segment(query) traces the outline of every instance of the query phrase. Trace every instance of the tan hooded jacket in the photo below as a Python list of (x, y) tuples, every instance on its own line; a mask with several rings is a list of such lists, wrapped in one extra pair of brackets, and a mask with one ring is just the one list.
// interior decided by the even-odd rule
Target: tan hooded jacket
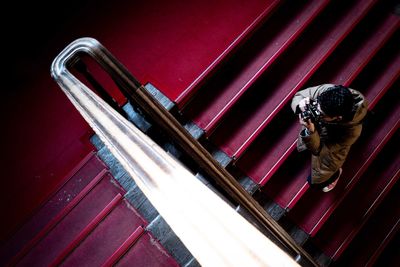
[[(368, 109), (368, 102), (362, 94), (354, 89), (350, 89), (355, 103), (355, 113), (353, 119), (349, 121), (325, 123), (321, 125), (316, 125), (316, 131), (309, 135), (304, 134), (304, 126), (301, 130), (298, 139), (297, 147), (300, 152), (306, 149), (311, 151), (312, 155), (311, 168), (312, 166), (311, 177), (312, 184), (319, 184), (327, 181), (343, 164), (349, 152), (351, 147), (360, 136), (362, 129), (362, 121), (367, 113)], [(315, 100), (319, 95), (330, 87), (335, 86), (332, 84), (323, 84), (321, 85), (307, 88), (296, 93), (292, 101), (291, 106), (292, 110), (296, 113), (299, 101), (307, 97)]]

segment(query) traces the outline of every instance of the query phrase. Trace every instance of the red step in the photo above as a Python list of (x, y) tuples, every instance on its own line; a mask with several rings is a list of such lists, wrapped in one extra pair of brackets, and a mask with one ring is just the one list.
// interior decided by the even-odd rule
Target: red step
[(33, 243), (28, 244), (28, 248), (23, 250), (12, 260), (22, 266), (40, 266), (47, 265), (53, 261), (65, 247), (73, 241), (74, 237), (86, 227), (112, 200), (115, 196), (123, 194), (123, 190), (113, 182), (113, 177), (107, 172), (102, 171), (97, 177), (92, 180), (90, 184), (83, 189), (78, 196), (71, 201), (62, 211), (55, 216), (49, 224), (45, 226), (39, 234), (35, 238)]
[[(400, 261), (400, 250), (399, 252), (400, 244), (400, 232), (397, 228), (397, 232), (392, 234), (392, 236), (390, 236), (390, 239), (386, 241), (388, 243), (382, 248), (379, 249), (384, 250), (379, 253), (379, 255), (374, 256), (377, 258), (373, 260), (374, 266), (396, 267)], [(392, 230), (396, 231), (395, 229)]]
[[(11, 260), (3, 261), (12, 266), (110, 266), (121, 263), (132, 265), (148, 263), (144, 266), (178, 266), (177, 262), (168, 253), (149, 233), (145, 233), (144, 226), (148, 224), (123, 197), (125, 192), (108, 171), (104, 169), (93, 178), (88, 170), (94, 167), (90, 160), (86, 160), (84, 166), (88, 165), (85, 172), (81, 171), (88, 178), (80, 176), (76, 179), (72, 180), (60, 190), (65, 193), (67, 189), (78, 191), (74, 197), (66, 201), (66, 205), (56, 214), (41, 229)], [(84, 188), (80, 188), (84, 179), (90, 180)], [(143, 258), (144, 255), (152, 255), (149, 259)], [(99, 161), (97, 157), (90, 157)]]
[(79, 196), (79, 194), (91, 181), (91, 180), (103, 170), (104, 171), (106, 167), (102, 161), (97, 156), (95, 152), (90, 152), (87, 156), (82, 159), (80, 163), (75, 166), (75, 168), (71, 170), (64, 180), (64, 184), (61, 185), (60, 189), (56, 191), (24, 225), (13, 236), (8, 242), (3, 245), (0, 251), (0, 265), (3, 265), (19, 252), (29, 243), (33, 244), (40, 235), (41, 230), (52, 223), (54, 217), (64, 209)]
[(297, 117), (294, 116), (292, 111), (288, 108), (281, 111), (277, 117), (251, 145), (247, 151), (235, 162), (236, 166), (256, 183), (262, 187), (287, 159), (293, 151), (291, 147), (295, 148), (296, 146), (298, 131), (299, 129)]
[(282, 1), (280, 0), (272, 0), (266, 2), (265, 9), (256, 18), (250, 25), (246, 27), (244, 31), (234, 39), (232, 43), (228, 46), (226, 48), (195, 80), (185, 89), (178, 95), (174, 101), (180, 109), (186, 104), (196, 92), (198, 92), (202, 85), (220, 66), (223, 63), (247, 40), (257, 28), (261, 26), (264, 21), (272, 14), (277, 7)]
[(248, 40), (246, 44), (228, 62), (229, 66), (222, 71), (216, 73), (212, 79), (207, 81), (206, 85), (202, 87), (198, 94), (191, 99), (190, 104), (182, 111), (185, 115), (185, 117), (193, 121), (209, 135), (215, 128), (220, 120), (243, 94), (265, 71), (301, 34), (305, 29), (325, 7), (329, 1), (314, 0), (301, 3), (303, 1), (291, 2), (287, 2), (275, 12), (275, 13), (252, 38)]
[[(272, 122), (256, 140), (236, 163), (239, 168), (255, 182), (263, 186), (272, 176), (288, 157), (295, 150), (299, 126), (296, 118), (288, 108), (280, 112), (275, 121), (279, 122)], [(332, 59), (341, 63), (339, 64), (326, 64), (322, 66), (323, 72), (318, 71), (315, 76), (320, 77), (323, 73), (327, 73), (324, 79), (328, 82), (339, 84), (349, 85), (378, 51), (387, 41), (393, 34), (400, 25), (400, 20), (397, 16), (389, 15), (385, 20), (379, 23), (377, 29), (373, 30), (373, 34), (364, 39), (360, 38), (359, 34), (365, 34), (365, 26), (358, 30), (358, 34), (341, 45), (338, 52), (349, 51), (352, 47), (356, 47), (357, 51), (353, 54), (348, 55), (339, 53), (334, 53)], [(369, 29), (374, 26), (370, 23), (367, 25)], [(375, 97), (367, 97), (371, 100)], [(254, 162), (254, 158), (260, 159)]]
[(369, 16), (364, 19), (365, 23), (355, 30), (355, 32), (339, 46), (337, 50), (315, 74), (310, 80), (309, 84), (313, 85), (325, 83), (334, 83), (349, 86), (376, 54), (389, 40), (398, 31), (400, 24), (400, 20), (399, 16), (394, 15), (391, 10), (388, 13), (387, 7), (382, 7), (386, 9), (374, 9)]
[(392, 139), (378, 156), (376, 161), (371, 165), (355, 188), (345, 199), (327, 221), (315, 237), (313, 241), (326, 255), (335, 260), (337, 260), (350, 243), (390, 191), (395, 183), (400, 179), (400, 158), (398, 155), (398, 141), (400, 137), (400, 131), (391, 138)]
[(308, 80), (311, 76), (321, 65), (335, 49), (354, 28), (373, 6), (376, 1), (371, 0), (367, 1), (359, 1), (349, 8), (336, 10), (337, 6), (333, 5), (329, 7), (323, 12), (324, 16), (319, 16), (323, 21), (317, 20), (310, 26), (296, 45), (292, 46), (281, 60), (279, 65), (275, 65), (261, 83), (246, 94), (225, 119), (210, 138), (217, 146), (229, 156), (234, 157), (239, 157), (285, 105), (290, 101), (293, 96)]
[(305, 152), (300, 155), (294, 153), (290, 154), (286, 160), (284, 165), (280, 167), (269, 182), (263, 187), (261, 189), (260, 195), (266, 195), (265, 199), (271, 199), (281, 207), (289, 211), (308, 189), (309, 185), (305, 181), (310, 173), (310, 166), (309, 162), (311, 159), (311, 155)]
[[(304, 178), (309, 175), (309, 163), (310, 157), (304, 157), (302, 153), (292, 153), (288, 159), (293, 158), (286, 163), (286, 161), (273, 176), (265, 188), (265, 192), (269, 195), (282, 207), (290, 210), (295, 204), (308, 189), (309, 187)], [(372, 71), (378, 78), (369, 82), (366, 86), (363, 92), (370, 102), (370, 106), (372, 109), (375, 105), (399, 77), (400, 72), (398, 67), (400, 63), (400, 57), (398, 53), (395, 57), (384, 57), (383, 60), (390, 60), (387, 66), (383, 67), (378, 64)], [(287, 166), (290, 166), (290, 175), (286, 179), (280, 178), (283, 176), (287, 176)], [(299, 167), (294, 163), (300, 161), (307, 165), (307, 168), (302, 165)], [(369, 77), (363, 77), (367, 82)], [(295, 150), (294, 144), (290, 150)], [(377, 58), (381, 61), (381, 56)]]
[(400, 96), (400, 92), (395, 86), (387, 94), (376, 110), (376, 117), (386, 119), (374, 123), (373, 130), (364, 133), (353, 147), (348, 159), (343, 166), (343, 176), (339, 181), (334, 191), (327, 194), (322, 192), (322, 190), (309, 190), (290, 212), (289, 215), (296, 224), (307, 233), (314, 236), (344, 198), (358, 182), (362, 175), (385, 145), (392, 137), (400, 125), (400, 106), (396, 101)]
[[(377, 266), (379, 265), (374, 265), (379, 257), (386, 247), (393, 239), (399, 231), (400, 227), (400, 205), (398, 205), (400, 192), (400, 183), (399, 180), (381, 205), (348, 248), (334, 266), (362, 266), (368, 267)], [(398, 266), (398, 261), (395, 261), (383, 266)], [(399, 247), (395, 247), (397, 256), (397, 260), (399, 259)]]
[(113, 254), (101, 265), (105, 267), (108, 266), (112, 266), (121, 259), (122, 256), (126, 253), (129, 248), (133, 246), (134, 243), (138, 241), (145, 231), (143, 227), (142, 226), (138, 226), (134, 232), (123, 242), (121, 246), (115, 250)]
[(83, 230), (69, 246), (52, 262), (51, 266), (57, 266), (62, 262), (62, 266), (76, 266), (88, 264), (95, 266), (101, 266), (119, 248), (135, 229), (145, 224), (145, 222), (131, 207), (126, 201), (121, 198), (115, 198), (96, 218)]
[(158, 244), (156, 239), (149, 232), (145, 232), (141, 237), (129, 250), (116, 264), (115, 266), (124, 266), (129, 267), (133, 266), (132, 263), (135, 263), (135, 266), (139, 266), (172, 267), (179, 266), (175, 260), (165, 252), (163, 248)]

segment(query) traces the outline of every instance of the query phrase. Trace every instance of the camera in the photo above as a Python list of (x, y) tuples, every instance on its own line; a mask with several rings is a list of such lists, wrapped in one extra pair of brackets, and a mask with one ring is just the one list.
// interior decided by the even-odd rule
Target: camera
[(316, 100), (310, 99), (310, 103), (305, 106), (305, 110), (304, 111), (300, 113), (302, 120), (307, 121), (310, 119), (313, 123), (319, 122), (321, 117), (321, 113), (319, 109), (318, 108), (318, 103)]

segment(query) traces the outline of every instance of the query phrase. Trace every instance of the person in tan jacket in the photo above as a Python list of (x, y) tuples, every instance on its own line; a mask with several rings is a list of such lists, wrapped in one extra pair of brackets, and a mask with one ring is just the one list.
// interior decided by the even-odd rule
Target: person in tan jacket
[(356, 90), (340, 85), (326, 84), (316, 86), (307, 88), (296, 93), (291, 102), (291, 107), (294, 113), (298, 114), (301, 127), (298, 139), (297, 146), (298, 151), (303, 151), (307, 149), (311, 152), (312, 156), (311, 161), (311, 174), (308, 178), (309, 184), (314, 187), (321, 188), (324, 192), (328, 192), (334, 188), (342, 172), (342, 166), (346, 159), (351, 147), (360, 136), (362, 129), (362, 122), (368, 111), (368, 103), (364, 96)]

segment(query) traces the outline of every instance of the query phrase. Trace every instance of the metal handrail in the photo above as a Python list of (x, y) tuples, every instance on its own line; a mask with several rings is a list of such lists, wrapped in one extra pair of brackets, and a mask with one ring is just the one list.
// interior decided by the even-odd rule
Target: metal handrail
[[(96, 40), (92, 38), (81, 38), (74, 41), (61, 52), (52, 63), (51, 70), (51, 74), (53, 78), (63, 90), (83, 116), (93, 128), (96, 123), (93, 118), (93, 114), (86, 110), (75, 96), (77, 88), (86, 87), (69, 72), (67, 68), (72, 66), (82, 54), (86, 54), (90, 56), (112, 77), (128, 100), (136, 104), (184, 150), (189, 155), (195, 160), (204, 171), (218, 183), (225, 192), (250, 213), (264, 229), (281, 243), (286, 249), (288, 254), (293, 254), (303, 262), (307, 266), (319, 266), (308, 253), (292, 239), (288, 233), (267, 213), (226, 169), (222, 167), (202, 145), (190, 135), (188, 131), (174, 118), (172, 114), (156, 101), (153, 97), (108, 50), (104, 47)], [(118, 148), (114, 148), (110, 150), (118, 153)], [(106, 129), (96, 129), (101, 132)]]

